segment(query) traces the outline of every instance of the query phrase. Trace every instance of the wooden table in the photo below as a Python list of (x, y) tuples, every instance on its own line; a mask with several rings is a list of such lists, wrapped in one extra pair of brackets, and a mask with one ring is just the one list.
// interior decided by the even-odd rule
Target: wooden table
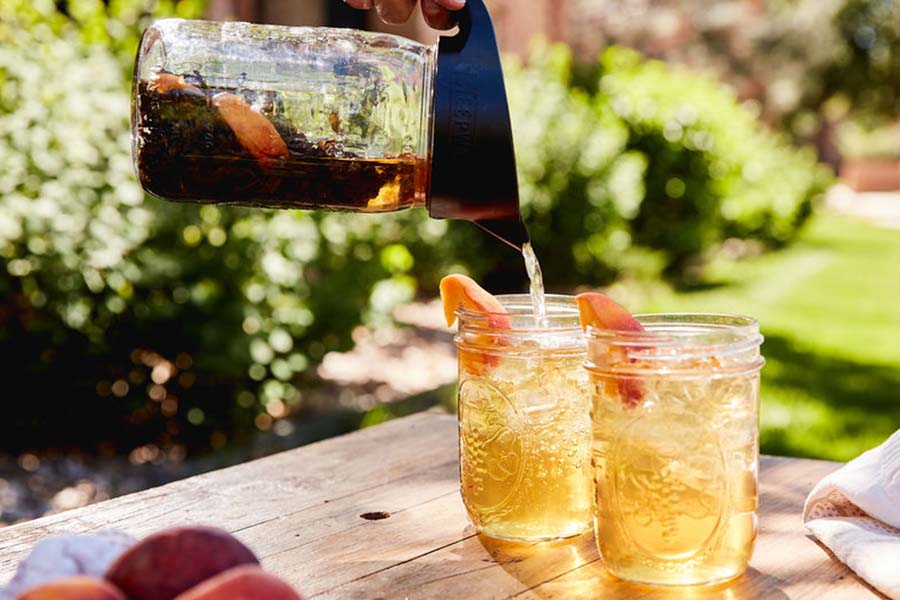
[(230, 530), (257, 552), (267, 569), (287, 579), (308, 598), (388, 599), (577, 598), (715, 598), (816, 599), (876, 598), (880, 597), (807, 535), (800, 518), (802, 502), (814, 483), (838, 465), (829, 462), (766, 457), (761, 462), (761, 534), (749, 572), (727, 587), (667, 591), (618, 583), (605, 574), (590, 534), (571, 541), (533, 545), (502, 543), (478, 536), (467, 522), (458, 491), (456, 417), (428, 412), (243, 464), (0, 530), (0, 582), (6, 582), (33, 544), (48, 534), (118, 528), (139, 537), (165, 527), (182, 524), (214, 524)]

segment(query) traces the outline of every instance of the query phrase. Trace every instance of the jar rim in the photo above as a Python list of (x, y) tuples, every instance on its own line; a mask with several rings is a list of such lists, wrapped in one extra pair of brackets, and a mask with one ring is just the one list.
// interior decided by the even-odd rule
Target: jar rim
[(614, 330), (592, 326), (586, 327), (586, 335), (589, 340), (596, 340), (612, 344), (632, 345), (638, 342), (642, 347), (651, 346), (656, 347), (685, 348), (697, 346), (712, 347), (732, 344), (743, 341), (762, 343), (758, 320), (741, 314), (691, 312), (637, 314), (633, 316), (644, 326), (644, 331), (632, 331)]
[(747, 316), (721, 313), (682, 313), (639, 314), (634, 317), (645, 327), (645, 331), (621, 331), (590, 327), (586, 331), (588, 354), (586, 365), (589, 369), (602, 371), (613, 364), (616, 372), (645, 372), (650, 365), (672, 372), (677, 371), (694, 372), (711, 370), (701, 362), (711, 358), (720, 361), (712, 370), (718, 373), (759, 369), (765, 363), (758, 351), (763, 340), (757, 320)]
[[(544, 322), (539, 324), (536, 319), (530, 296), (526, 294), (507, 294), (494, 296), (507, 312), (487, 311), (462, 307), (455, 312), (459, 325), (458, 332), (454, 339), (458, 347), (471, 349), (488, 354), (501, 354), (534, 355), (545, 357), (584, 355), (586, 341), (584, 337), (574, 296), (554, 294), (545, 295), (547, 314)], [(499, 317), (509, 326), (500, 327), (496, 325)]]
[(514, 326), (502, 330), (506, 333), (538, 333), (545, 331), (557, 334), (568, 331), (582, 332), (577, 304), (574, 295), (554, 294), (545, 294), (544, 298), (547, 311), (543, 325), (538, 326), (530, 295), (526, 294), (502, 294), (494, 296), (504, 308), (506, 312), (480, 310), (461, 306), (454, 312), (463, 327), (462, 320), (466, 320), (465, 328), (496, 329), (490, 325), (498, 317), (513, 317)]

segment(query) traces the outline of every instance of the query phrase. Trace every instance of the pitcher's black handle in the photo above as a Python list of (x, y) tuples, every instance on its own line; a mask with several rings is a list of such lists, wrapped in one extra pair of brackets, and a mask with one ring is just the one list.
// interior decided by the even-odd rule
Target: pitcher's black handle
[(518, 248), (527, 240), (519, 210), (519, 200), (512, 132), (499, 52), (492, 22), (483, 0), (469, 0), (458, 15), (458, 33), (452, 37), (442, 37), (440, 41), (435, 90), (435, 122), (429, 215), (439, 218), (458, 218), (471, 220)]
[[(483, 3), (483, 0), (469, 0), (464, 7), (455, 13), (456, 18), (457, 34), (453, 36), (442, 36), (440, 42), (442, 45), (441, 51), (451, 51), (460, 52), (465, 46), (472, 27), (472, 11), (484, 11), (487, 15), (487, 10)], [(473, 7), (477, 3), (479, 7)]]

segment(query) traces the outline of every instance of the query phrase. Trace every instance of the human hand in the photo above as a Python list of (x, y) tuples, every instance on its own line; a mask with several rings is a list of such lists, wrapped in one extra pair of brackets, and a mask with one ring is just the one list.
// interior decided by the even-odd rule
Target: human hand
[[(402, 23), (408, 20), (412, 13), (418, 0), (343, 0), (349, 5), (358, 9), (370, 9), (374, 6), (383, 21), (394, 24)], [(428, 25), (434, 28), (443, 30), (452, 28), (455, 24), (455, 18), (452, 13), (462, 8), (465, 4), (465, 0), (421, 0), (422, 11)]]

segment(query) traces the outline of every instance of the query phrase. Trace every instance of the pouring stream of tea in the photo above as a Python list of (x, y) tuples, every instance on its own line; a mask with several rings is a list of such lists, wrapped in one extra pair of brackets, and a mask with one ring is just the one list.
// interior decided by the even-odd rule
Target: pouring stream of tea
[(530, 242), (527, 242), (522, 245), (522, 253), (525, 263), (526, 270), (530, 281), (529, 291), (532, 303), (536, 326), (540, 328), (549, 326), (546, 316), (546, 309), (543, 280), (541, 268)]

